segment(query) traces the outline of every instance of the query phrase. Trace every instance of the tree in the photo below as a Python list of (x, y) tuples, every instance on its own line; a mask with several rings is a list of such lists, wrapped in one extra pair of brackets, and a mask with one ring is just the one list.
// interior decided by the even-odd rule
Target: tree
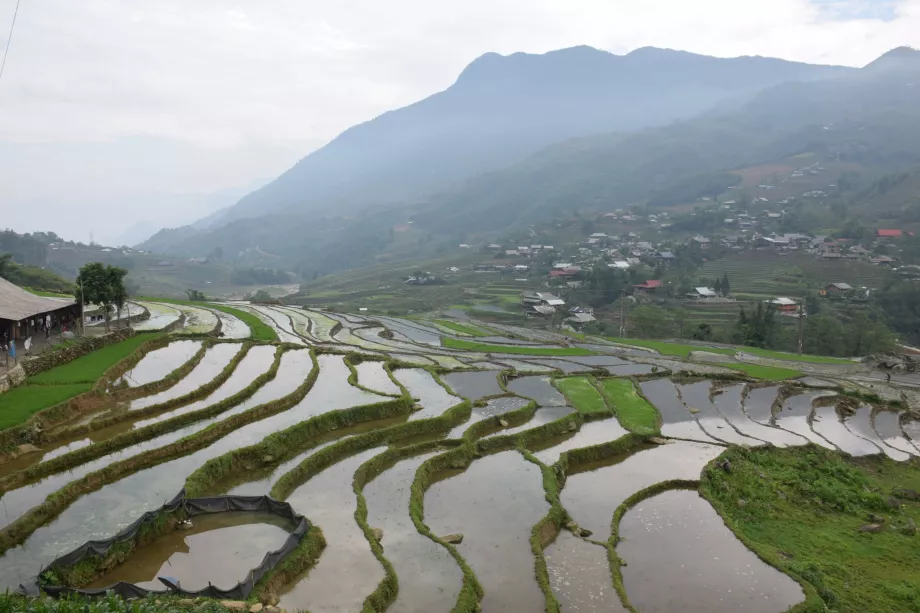
[(695, 340), (709, 341), (712, 340), (713, 335), (713, 331), (711, 325), (706, 323), (701, 323), (693, 333), (691, 337)]
[(129, 295), (124, 284), (124, 279), (128, 271), (122, 268), (114, 266), (107, 266), (100, 262), (92, 262), (82, 266), (76, 280), (75, 299), (80, 305), (95, 304), (102, 306), (104, 313), (106, 331), (109, 329), (110, 311), (113, 306), (118, 307), (119, 313)]
[(12, 254), (4, 253), (0, 255), (0, 278), (8, 279), (11, 272), (16, 266), (12, 259)]
[(205, 294), (199, 290), (195, 289), (187, 289), (186, 292), (189, 301), (203, 302), (208, 300)]
[(713, 289), (718, 294), (723, 294), (723, 290), (722, 281), (718, 278), (716, 278)]
[(727, 272), (724, 272), (721, 282), (721, 290), (722, 294), (726, 296), (730, 295), (731, 291), (730, 284)]
[(749, 313), (742, 307), (732, 335), (733, 343), (762, 348), (772, 346), (776, 329), (775, 308), (772, 304), (765, 307), (763, 303), (758, 303), (755, 310)]
[(652, 305), (641, 305), (631, 311), (629, 319), (629, 325), (632, 334), (641, 338), (660, 338), (669, 335), (670, 329), (668, 318), (668, 313), (660, 307)]
[(270, 294), (264, 289), (260, 289), (247, 298), (252, 302), (273, 302), (274, 300)]

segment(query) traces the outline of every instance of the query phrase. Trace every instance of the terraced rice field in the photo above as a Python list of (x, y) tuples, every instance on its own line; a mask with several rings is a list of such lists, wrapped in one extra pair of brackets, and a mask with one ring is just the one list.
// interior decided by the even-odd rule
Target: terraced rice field
[[(621, 347), (596, 340), (575, 351), (558, 351), (568, 339), (552, 333), (491, 324), (488, 342), (441, 343), (446, 334), (481, 328), (472, 319), (457, 327), (387, 317), (378, 320), (285, 307), (233, 305), (259, 317), (281, 339), (273, 343), (248, 340), (239, 318), (225, 339), (187, 340), (175, 336), (125, 367), (119, 385), (100, 393), (99, 400), (56, 422), (52, 416), (27, 441), (37, 448), (0, 463), (0, 587), (16, 589), (61, 555), (89, 540), (105, 539), (184, 490), (190, 497), (231, 493), (284, 499), (321, 531), (326, 542), (290, 552), (286, 565), (297, 570), (258, 584), (254, 596), (278, 595), (282, 607), (316, 613), (479, 611), (686, 611), (779, 613), (804, 600), (803, 587), (750, 552), (695, 490), (703, 471), (731, 447), (795, 447), (811, 443), (852, 455), (884, 455), (901, 462), (920, 455), (897, 411), (853, 402), (836, 388), (815, 390), (801, 384), (776, 383), (767, 388), (737, 373), (731, 381), (708, 379), (707, 372), (731, 373), (702, 366), (692, 379), (693, 362), (661, 361), (687, 373), (680, 377), (638, 362)], [(238, 520), (203, 522), (185, 537), (172, 532), (135, 550), (126, 560), (71, 586), (99, 589), (122, 579), (156, 591), (161, 572), (192, 586), (232, 584), (285, 536), (284, 530), (241, 514)], [(206, 315), (188, 312), (192, 331), (206, 328)], [(7, 442), (18, 444), (20, 433), (5, 431)], [(173, 558), (185, 546), (187, 557)]]

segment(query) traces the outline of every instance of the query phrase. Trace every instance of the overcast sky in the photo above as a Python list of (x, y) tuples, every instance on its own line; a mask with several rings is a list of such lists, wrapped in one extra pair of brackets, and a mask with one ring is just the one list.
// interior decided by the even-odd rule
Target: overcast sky
[[(920, 0), (462, 0), (262, 0), (22, 0), (0, 90), (0, 225), (23, 231), (50, 229), (83, 241), (93, 229), (98, 240), (113, 240), (131, 221), (147, 219), (170, 226), (191, 221), (215, 204), (200, 204), (188, 194), (206, 194), (229, 188), (243, 191), (255, 181), (272, 178), (349, 126), (448, 87), (467, 63), (483, 53), (541, 52), (583, 44), (621, 54), (642, 46), (658, 46), (718, 56), (761, 55), (810, 62), (862, 66), (896, 45), (920, 46)], [(16, 0), (0, 0), (0, 48), (4, 47)]]

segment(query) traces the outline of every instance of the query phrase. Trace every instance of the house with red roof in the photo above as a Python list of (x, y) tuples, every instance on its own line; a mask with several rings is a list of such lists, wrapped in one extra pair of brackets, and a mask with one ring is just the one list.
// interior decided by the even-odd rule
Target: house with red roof
[(912, 237), (913, 233), (908, 232), (906, 233), (899, 229), (878, 229), (876, 232), (876, 236), (879, 238), (901, 238), (906, 234)]
[(640, 294), (645, 295), (653, 293), (660, 287), (661, 287), (663, 282), (660, 280), (646, 280), (643, 284), (635, 285), (633, 286), (635, 294)]

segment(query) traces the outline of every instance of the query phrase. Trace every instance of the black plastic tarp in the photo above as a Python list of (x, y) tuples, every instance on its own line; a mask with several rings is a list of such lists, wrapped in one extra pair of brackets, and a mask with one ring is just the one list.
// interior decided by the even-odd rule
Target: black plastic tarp
[(249, 572), (245, 578), (230, 589), (224, 590), (211, 585), (199, 591), (187, 591), (170, 581), (161, 579), (166, 589), (157, 591), (144, 589), (132, 583), (120, 582), (102, 589), (84, 590), (60, 586), (41, 585), (38, 578), (20, 587), (20, 592), (29, 595), (37, 595), (44, 592), (53, 597), (74, 594), (90, 596), (101, 596), (110, 591), (124, 598), (144, 597), (148, 594), (171, 592), (193, 597), (201, 596), (224, 599), (245, 600), (260, 579), (277, 565), (298, 546), (309, 528), (309, 524), (303, 516), (296, 513), (288, 503), (275, 500), (267, 496), (221, 496), (201, 498), (185, 498), (184, 490), (158, 510), (148, 512), (109, 540), (89, 541), (72, 551), (57, 558), (39, 573), (39, 578), (49, 569), (71, 566), (90, 556), (104, 557), (115, 544), (133, 540), (144, 526), (155, 521), (164, 512), (169, 514), (181, 511), (190, 517), (206, 514), (246, 511), (271, 513), (292, 521), (296, 526), (280, 549), (266, 553), (260, 564)]

